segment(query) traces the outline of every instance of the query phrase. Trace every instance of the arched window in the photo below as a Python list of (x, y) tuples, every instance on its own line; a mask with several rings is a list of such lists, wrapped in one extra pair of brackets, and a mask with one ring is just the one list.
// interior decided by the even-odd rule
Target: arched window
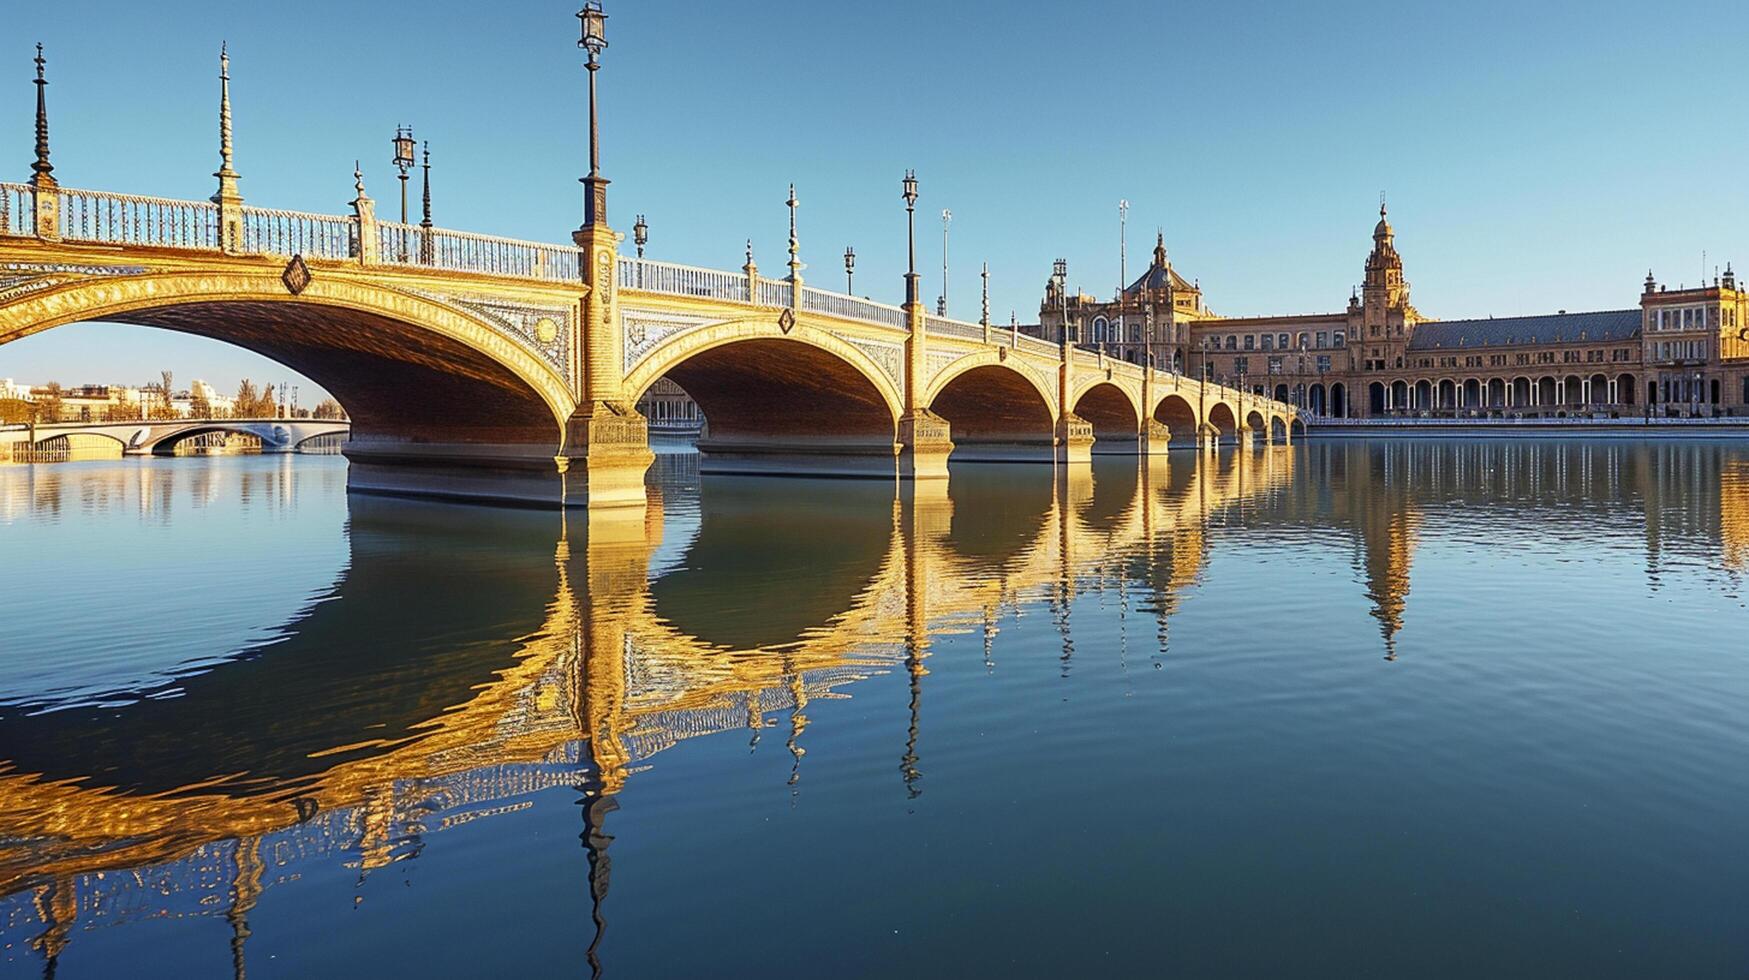
[(1108, 339), (1108, 322), (1105, 317), (1101, 316), (1095, 318), (1092, 325), (1094, 343), (1105, 343)]

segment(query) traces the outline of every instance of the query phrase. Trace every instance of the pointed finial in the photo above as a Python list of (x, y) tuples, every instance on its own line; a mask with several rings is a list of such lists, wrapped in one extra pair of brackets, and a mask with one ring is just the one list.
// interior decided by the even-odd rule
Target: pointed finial
[(430, 175), (430, 163), (429, 140), (423, 142), (422, 149), (422, 227), (428, 229), (432, 228), (432, 205)]
[(793, 272), (798, 265), (799, 245), (796, 227), (796, 210), (798, 203), (796, 196), (794, 182), (789, 184), (789, 191), (787, 201), (790, 225), (789, 244), (790, 266)]
[(35, 85), (36, 89), (35, 148), (36, 158), (32, 166), (35, 182), (53, 184), (46, 102), (46, 78), (45, 71), (46, 61), (43, 55), (43, 43), (37, 42), (34, 62), (36, 71)]
[(984, 326), (988, 326), (990, 322), (989, 283), (989, 275), (987, 259), (982, 265), (981, 275), (982, 285), (981, 310), (981, 322)]
[(235, 193), (234, 182), (238, 176), (233, 169), (232, 113), (229, 91), (229, 79), (228, 42), (222, 40), (220, 62), (221, 97), (220, 114), (220, 133), (221, 169), (213, 175), (221, 180), (220, 196)]
[(1380, 192), (1380, 209), (1379, 211), (1381, 218), (1385, 217), (1387, 212), (1386, 203), (1386, 193), (1382, 189)]
[(355, 189), (358, 196), (361, 199), (365, 197), (365, 187), (361, 167), (361, 162), (355, 159)]
[(754, 262), (753, 248), (750, 237), (746, 242), (746, 248), (745, 253), (746, 265), (752, 266)]

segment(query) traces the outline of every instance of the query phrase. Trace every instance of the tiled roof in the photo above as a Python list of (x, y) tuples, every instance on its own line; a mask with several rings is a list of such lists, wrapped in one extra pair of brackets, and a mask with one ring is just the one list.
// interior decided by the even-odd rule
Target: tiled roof
[(1616, 342), (1639, 337), (1642, 311), (1635, 309), (1623, 310), (1516, 317), (1426, 322), (1416, 325), (1409, 346), (1411, 351), (1420, 351), (1505, 346), (1536, 346), (1565, 343)]
[[(1134, 295), (1144, 290), (1159, 290), (1165, 288), (1167, 270), (1155, 263), (1123, 292), (1127, 295)], [(1186, 280), (1175, 270), (1171, 270), (1172, 286), (1174, 290), (1188, 290), (1193, 285)]]

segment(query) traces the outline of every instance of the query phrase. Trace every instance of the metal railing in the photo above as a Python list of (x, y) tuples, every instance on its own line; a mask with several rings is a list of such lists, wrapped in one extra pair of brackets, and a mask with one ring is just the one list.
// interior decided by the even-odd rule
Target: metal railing
[(27, 184), (0, 183), (0, 235), (27, 236), (35, 234), (35, 213), (34, 194)]
[(906, 326), (905, 314), (902, 308), (878, 303), (846, 294), (840, 294), (804, 286), (802, 293), (802, 306), (804, 310), (861, 321), (902, 328)]
[(1060, 356), (1058, 344), (1022, 333), (1016, 336), (1014, 346), (1018, 349), (1055, 358)]
[(581, 252), (573, 246), (561, 246), (390, 222), (378, 222), (378, 261), (384, 264), (415, 265), (446, 270), (577, 283), (581, 278)]
[(925, 319), (925, 330), (927, 334), (978, 340), (983, 340), (984, 328), (980, 325), (929, 315)]
[(291, 211), (243, 207), (243, 249), (250, 253), (344, 260), (358, 256), (357, 222), (352, 218)]
[(747, 302), (747, 278), (743, 274), (688, 266), (639, 258), (622, 256), (619, 260), (619, 288), (684, 296)]
[(59, 192), (61, 208), (61, 235), (64, 240), (208, 250), (218, 249), (218, 206), (209, 202), (197, 202), (61, 188)]
[(792, 296), (790, 284), (787, 280), (774, 280), (761, 278), (759, 282), (758, 296), (760, 305), (772, 307), (786, 307), (790, 305)]

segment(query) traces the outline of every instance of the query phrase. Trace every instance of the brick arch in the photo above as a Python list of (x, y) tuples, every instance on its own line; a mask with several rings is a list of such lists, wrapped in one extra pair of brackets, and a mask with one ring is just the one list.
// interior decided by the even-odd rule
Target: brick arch
[(930, 406), (947, 386), (970, 371), (983, 367), (999, 367), (1024, 380), (1036, 390), (1050, 412), (1053, 424), (1057, 416), (1057, 392), (1034, 371), (1015, 363), (1009, 363), (1022, 355), (1010, 348), (1007, 357), (1003, 357), (1002, 350), (991, 348), (968, 354), (948, 363), (932, 376), (919, 403)]
[(343, 271), (320, 267), (302, 292), (292, 295), (275, 268), (271, 271), (165, 272), (97, 276), (86, 274), (0, 302), (0, 345), (76, 321), (105, 321), (158, 327), (225, 341), (266, 356), (312, 378), (344, 402), (359, 434), (392, 431), (421, 439), (528, 443), (547, 456), (563, 447), (565, 422), (576, 408), (576, 398), (564, 373), (501, 327), (439, 299), (365, 281)]
[(725, 320), (682, 332), (664, 341), (641, 358), (625, 380), (625, 399), (634, 402), (654, 383), (691, 359), (729, 345), (751, 341), (768, 341), (803, 345), (821, 351), (855, 371), (878, 393), (894, 423), (903, 413), (903, 393), (887, 371), (861, 348), (830, 332), (804, 322), (795, 322), (787, 333), (781, 328), (778, 316), (762, 314)]

